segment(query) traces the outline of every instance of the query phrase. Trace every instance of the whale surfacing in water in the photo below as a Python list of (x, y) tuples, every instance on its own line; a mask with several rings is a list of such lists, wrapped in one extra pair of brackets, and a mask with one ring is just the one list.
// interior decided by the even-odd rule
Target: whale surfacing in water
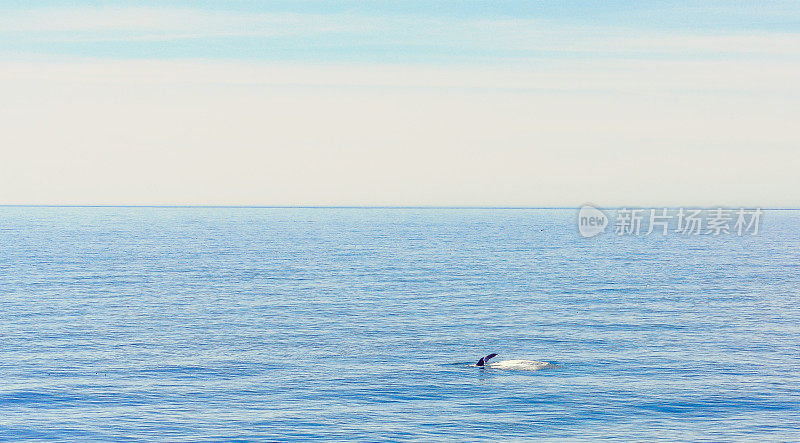
[(493, 353), (478, 360), (475, 366), (483, 368), (487, 367), (492, 369), (534, 371), (547, 368), (552, 366), (552, 363), (533, 360), (505, 360), (492, 363), (488, 361), (499, 354)]
[(485, 357), (480, 358), (478, 362), (477, 361), (476, 366), (480, 367), (484, 367), (488, 361), (490, 359), (498, 355), (499, 354), (493, 353), (491, 354), (490, 354)]

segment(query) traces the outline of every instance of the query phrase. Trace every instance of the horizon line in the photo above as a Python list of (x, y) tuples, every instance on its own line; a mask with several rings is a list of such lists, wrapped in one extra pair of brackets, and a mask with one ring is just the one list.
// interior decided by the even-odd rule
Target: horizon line
[[(566, 206), (516, 206), (466, 205), (221, 205), (199, 204), (180, 204), (166, 205), (144, 204), (139, 205), (125, 204), (0, 204), (0, 208), (20, 207), (37, 208), (151, 208), (178, 209), (182, 208), (257, 209), (510, 209), (579, 209), (584, 205)], [(674, 209), (681, 208), (728, 208), (732, 209), (747, 208), (756, 208), (764, 210), (800, 210), (800, 207), (777, 207), (716, 205), (712, 206), (692, 205), (681, 206), (667, 205), (648, 206), (632, 205), (624, 205), (622, 206), (593, 206), (598, 209), (643, 208), (647, 209), (660, 208)]]

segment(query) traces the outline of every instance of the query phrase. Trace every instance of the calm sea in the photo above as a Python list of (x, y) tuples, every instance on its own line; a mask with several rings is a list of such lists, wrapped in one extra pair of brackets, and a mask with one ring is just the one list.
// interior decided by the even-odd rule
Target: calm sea
[[(165, 441), (294, 440), (524, 440), (528, 439), (711, 440), (800, 440), (800, 211), (766, 211), (759, 236), (601, 236), (585, 240), (576, 233), (576, 210), (483, 209), (54, 208), (50, 207), (1, 207), (0, 212), (0, 439)], [(493, 351), (502, 359), (532, 359), (554, 363), (539, 371), (480, 369), (468, 364)]]

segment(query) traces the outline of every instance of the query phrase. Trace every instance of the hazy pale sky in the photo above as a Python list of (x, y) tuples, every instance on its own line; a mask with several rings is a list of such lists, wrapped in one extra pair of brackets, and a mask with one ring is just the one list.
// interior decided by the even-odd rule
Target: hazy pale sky
[(800, 201), (800, 9), (795, 2), (692, 2), (423, 2), (355, 1), (219, 2), (189, 1), (69, 2), (31, 1), (0, 5), (0, 204), (426, 205), (575, 206), (588, 201), (607, 206), (709, 205), (798, 207)]

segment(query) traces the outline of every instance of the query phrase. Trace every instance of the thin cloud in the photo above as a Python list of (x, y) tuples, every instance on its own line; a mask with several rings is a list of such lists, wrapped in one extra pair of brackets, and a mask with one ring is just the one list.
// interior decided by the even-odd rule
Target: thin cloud
[[(434, 52), (442, 60), (456, 57), (522, 59), (536, 57), (621, 57), (625, 58), (768, 57), (800, 57), (800, 34), (785, 32), (748, 32), (704, 33), (688, 30), (661, 31), (644, 28), (563, 23), (550, 20), (497, 18), (451, 18), (404, 15), (317, 14), (305, 13), (246, 13), (226, 11), (214, 12), (188, 8), (136, 8), (86, 9), (46, 8), (11, 11), (0, 16), (0, 34), (24, 47), (31, 42), (40, 43), (33, 51), (47, 51), (47, 43), (71, 43), (76, 44), (96, 42), (155, 42), (168, 48), (170, 44), (188, 40), (215, 42), (221, 39), (247, 38), (264, 58), (269, 58), (273, 50), (314, 49), (322, 56), (330, 51), (343, 57), (372, 51), (381, 54), (397, 54), (412, 58)], [(120, 48), (118, 56), (125, 57), (125, 51)], [(91, 55), (91, 49), (85, 49), (83, 55)], [(59, 51), (69, 50), (58, 45)]]

